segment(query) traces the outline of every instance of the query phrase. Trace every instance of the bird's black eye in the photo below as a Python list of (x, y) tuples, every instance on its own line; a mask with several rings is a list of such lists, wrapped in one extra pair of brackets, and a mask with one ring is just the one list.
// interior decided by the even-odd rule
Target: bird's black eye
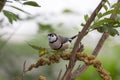
[(51, 35), (51, 37), (54, 37), (54, 35)]
[(52, 37), (56, 36), (53, 34), (48, 34), (48, 36)]

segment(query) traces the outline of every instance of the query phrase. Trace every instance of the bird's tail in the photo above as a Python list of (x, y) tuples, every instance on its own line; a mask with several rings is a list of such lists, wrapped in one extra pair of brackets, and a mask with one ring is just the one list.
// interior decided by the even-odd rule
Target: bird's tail
[(76, 35), (72, 37), (68, 40), (71, 42), (73, 42), (71, 41), (79, 35)]

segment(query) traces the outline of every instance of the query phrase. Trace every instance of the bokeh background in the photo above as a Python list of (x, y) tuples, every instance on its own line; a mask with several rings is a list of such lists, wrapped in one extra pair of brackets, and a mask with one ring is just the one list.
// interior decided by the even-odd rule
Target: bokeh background
[[(27, 43), (27, 42), (34, 45), (43, 47), (48, 48), (49, 48), (48, 43), (47, 34), (51, 32), (54, 32), (58, 34), (70, 37), (78, 33), (82, 28), (81, 23), (85, 22), (84, 19), (84, 15), (86, 14), (90, 15), (92, 12), (94, 10), (101, 0), (82, 0), (84, 1), (78, 0), (34, 0), (42, 7), (38, 7), (24, 6), (19, 4), (14, 1), (11, 3), (6, 3), (5, 7), (4, 8), (5, 10), (9, 10), (19, 15), (21, 19), (11, 24), (9, 22), (2, 12), (0, 14), (0, 66), (0, 80), (19, 80), (20, 76), (21, 76), (24, 62), (26, 61), (26, 68), (31, 64), (36, 62), (39, 58), (39, 56), (38, 51), (30, 47)], [(120, 80), (120, 61), (119, 63), (120, 57), (120, 36), (110, 37), (112, 36), (110, 36), (105, 43), (98, 56), (97, 55), (97, 59), (101, 61), (105, 69), (110, 72), (111, 76), (112, 76), (113, 80)], [(66, 67), (64, 66), (69, 63), (66, 61), (61, 60), (61, 62), (57, 64), (48, 65), (34, 69), (31, 71), (25, 74), (24, 79), (25, 80), (38, 80), (39, 76), (42, 75), (48, 78), (46, 79), (48, 80), (56, 80), (57, 77), (60, 70), (62, 69), (62, 73), (64, 73)], [(83, 43), (85, 48), (84, 52), (91, 54), (97, 43), (102, 34), (97, 32), (98, 31), (92, 31), (83, 39), (82, 43)], [(91, 66), (80, 76), (75, 80), (102, 80), (95, 69)], [(13, 5), (13, 4), (30, 13), (29, 15), (11, 8), (7, 5)], [(111, 4), (115, 4), (116, 0), (109, 0)], [(77, 65), (81, 64), (83, 62), (77, 62)], [(120, 32), (120, 29), (117, 30)], [(74, 44), (74, 40), (73, 43), (71, 44)]]

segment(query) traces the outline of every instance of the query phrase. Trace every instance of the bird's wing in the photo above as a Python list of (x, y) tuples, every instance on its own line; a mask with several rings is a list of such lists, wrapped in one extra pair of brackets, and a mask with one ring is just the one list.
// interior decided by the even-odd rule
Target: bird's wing
[(67, 43), (65, 42), (69, 41), (69, 38), (65, 37), (59, 36), (62, 44)]

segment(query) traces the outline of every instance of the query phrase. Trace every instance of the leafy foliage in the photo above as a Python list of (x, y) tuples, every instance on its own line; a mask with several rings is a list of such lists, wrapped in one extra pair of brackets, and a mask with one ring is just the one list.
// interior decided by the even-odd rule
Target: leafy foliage
[(115, 28), (120, 26), (119, 25), (120, 22), (117, 20), (115, 19), (105, 18), (101, 20), (99, 20), (99, 21), (94, 23), (92, 26), (92, 28), (97, 28), (102, 25), (107, 24), (108, 24)]
[(22, 4), (27, 5), (37, 7), (42, 7), (35, 2), (33, 1), (27, 1)]
[(19, 20), (19, 16), (12, 12), (5, 10), (3, 10), (4, 15), (7, 17), (10, 23), (14, 23), (12, 22), (15, 21)]
[(13, 8), (18, 10), (27, 14), (31, 14), (29, 13), (28, 12), (21, 9), (15, 6), (10, 6)]
[[(116, 28), (120, 27), (120, 19), (118, 18), (114, 19), (108, 18), (107, 17), (112, 14), (117, 14), (115, 15), (120, 14), (120, 10), (116, 10), (116, 8), (120, 6), (119, 4), (120, 4), (120, 3), (117, 3), (113, 4), (111, 8), (108, 0), (107, 4), (109, 5), (104, 4), (103, 7), (105, 10), (105, 12), (104, 13), (100, 12), (98, 13), (96, 18), (92, 25), (91, 24), (91, 28), (89, 28), (93, 30), (90, 31), (94, 30), (96, 30), (101, 33), (106, 32), (107, 32), (112, 36), (119, 35), (119, 33)], [(85, 14), (84, 19), (86, 23), (89, 18), (88, 15), (86, 15)], [(84, 26), (86, 24), (82, 23), (81, 26)], [(87, 30), (89, 31), (91, 30)]]
[(46, 54), (48, 54), (48, 50), (45, 48), (40, 47), (29, 43), (27, 43), (29, 46), (38, 51), (40, 57)]
[(114, 4), (110, 7), (113, 8), (120, 7), (120, 2)]
[(112, 36), (115, 36), (116, 34), (119, 35), (119, 32), (115, 29), (110, 26), (112, 25), (107, 25), (107, 24), (103, 26), (99, 26), (101, 27), (97, 28), (97, 31), (102, 32), (100, 33), (107, 32)]
[(86, 14), (85, 16), (84, 14), (84, 20), (87, 22), (89, 18), (90, 17)]
[(65, 50), (52, 50), (48, 48), (44, 48), (40, 46), (34, 45), (27, 42), (28, 45), (34, 49), (38, 51), (39, 57), (45, 56), (46, 57), (50, 56), (49, 55), (49, 54), (56, 53), (61, 53)]
[(37, 46), (36, 46), (27, 42), (27, 44), (31, 47), (36, 50), (40, 50), (42, 48)]
[(108, 8), (107, 5), (103, 5), (103, 7), (107, 12)]
[(101, 12), (97, 14), (98, 19), (100, 19), (101, 18), (103, 14)]
[[(4, 15), (8, 18), (9, 21), (12, 25), (13, 21), (21, 20), (19, 18), (19, 15), (15, 14), (15, 13), (8, 10), (3, 10)], [(35, 7), (41, 7), (38, 3), (34, 1), (22, 0), (13, 0), (16, 2), (22, 5), (27, 5)], [(26, 11), (20, 8), (13, 5), (9, 5), (9, 7), (13, 8), (26, 14), (31, 14)], [(7, 0), (3, 0), (1, 1), (0, 2), (0, 6), (1, 4), (0, 9), (1, 10), (3, 8), (6, 1)], [(11, 2), (13, 2), (12, 0)]]
[(114, 14), (120, 14), (120, 10), (116, 10), (112, 9), (113, 10), (110, 10), (104, 13), (102, 16), (103, 17), (107, 15)]

